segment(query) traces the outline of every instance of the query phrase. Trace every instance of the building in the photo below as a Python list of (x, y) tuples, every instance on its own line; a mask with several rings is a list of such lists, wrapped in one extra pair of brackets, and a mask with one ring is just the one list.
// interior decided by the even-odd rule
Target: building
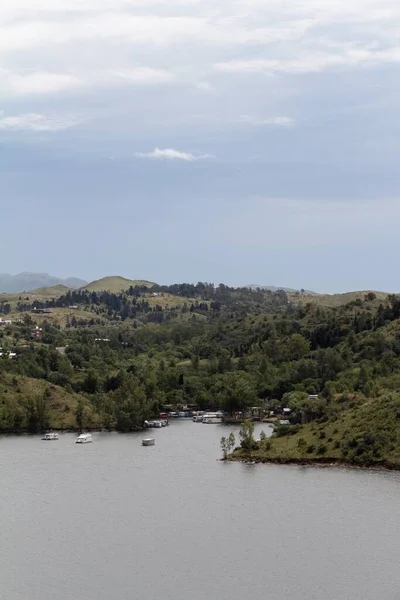
[(43, 335), (43, 329), (37, 326), (35, 328), (31, 330), (31, 338), (39, 341), (42, 339)]
[(0, 326), (8, 326), (12, 325), (12, 320), (7, 320), (0, 318)]

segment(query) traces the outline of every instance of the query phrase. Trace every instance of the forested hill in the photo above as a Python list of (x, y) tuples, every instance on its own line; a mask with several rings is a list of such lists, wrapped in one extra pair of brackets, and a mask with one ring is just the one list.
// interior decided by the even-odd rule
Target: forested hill
[[(286, 405), (292, 408), (293, 441), (300, 433), (296, 430), (316, 422), (325, 427), (347, 411), (366, 411), (366, 406), (381, 407), (389, 395), (395, 403), (400, 385), (400, 297), (393, 295), (382, 297), (370, 292), (337, 307), (320, 306), (317, 299), (307, 299), (281, 291), (257, 290), (199, 283), (168, 286), (133, 286), (121, 293), (81, 290), (67, 292), (55, 297), (4, 297), (0, 304), (1, 318), (12, 322), (0, 325), (0, 431), (24, 429), (35, 431), (48, 427), (106, 427), (128, 431), (142, 426), (144, 420), (167, 407), (194, 406), (200, 409), (221, 408), (229, 413), (256, 406), (277, 413)], [(387, 451), (386, 447), (397, 448), (397, 427), (391, 435), (378, 443), (376, 461)], [(400, 415), (385, 414), (393, 426)], [(316, 394), (319, 400), (310, 401), (308, 396)], [(315, 443), (310, 458), (319, 451)], [(332, 433), (332, 445), (339, 443)], [(330, 452), (328, 441), (324, 452)], [(346, 425), (348, 436), (352, 426)]]

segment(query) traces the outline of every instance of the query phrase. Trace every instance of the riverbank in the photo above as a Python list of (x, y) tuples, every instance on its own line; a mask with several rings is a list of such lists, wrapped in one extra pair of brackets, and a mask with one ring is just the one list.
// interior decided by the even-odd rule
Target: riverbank
[(393, 471), (400, 471), (400, 464), (395, 464), (388, 461), (384, 461), (376, 463), (362, 464), (357, 464), (352, 462), (348, 462), (338, 459), (329, 458), (321, 459), (310, 459), (279, 457), (248, 457), (231, 455), (227, 458), (222, 458), (221, 461), (226, 462), (238, 462), (246, 464), (271, 464), (283, 466), (300, 466), (316, 468), (342, 468), (360, 470)]

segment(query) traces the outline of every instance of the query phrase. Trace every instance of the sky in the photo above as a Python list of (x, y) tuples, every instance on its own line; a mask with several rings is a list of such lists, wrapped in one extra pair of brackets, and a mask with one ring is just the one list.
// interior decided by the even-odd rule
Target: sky
[(165, 283), (205, 281), (233, 285), (259, 284), (302, 288), (329, 293), (365, 289), (400, 292), (395, 260), (400, 251), (400, 172), (398, 166), (400, 144), (400, 2), (394, 0), (92, 0), (0, 0), (0, 271), (14, 274), (22, 271), (47, 272), (60, 277), (76, 276), (90, 281), (110, 274)]

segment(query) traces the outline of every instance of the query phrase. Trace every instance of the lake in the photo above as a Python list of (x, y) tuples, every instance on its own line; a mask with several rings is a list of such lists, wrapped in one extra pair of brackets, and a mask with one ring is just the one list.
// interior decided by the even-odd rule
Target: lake
[(232, 464), (220, 462), (219, 440), (233, 429), (176, 420), (167, 428), (151, 431), (156, 440), (155, 447), (141, 447), (142, 434), (95, 433), (93, 444), (75, 445), (73, 434), (60, 434), (60, 441), (44, 442), (38, 437), (0, 436), (1, 495), (0, 510), (1, 554), (0, 599), (65, 600), (80, 598), (87, 600), (156, 600), (379, 600), (400, 599), (400, 521), (399, 517), (400, 473), (290, 466)]

